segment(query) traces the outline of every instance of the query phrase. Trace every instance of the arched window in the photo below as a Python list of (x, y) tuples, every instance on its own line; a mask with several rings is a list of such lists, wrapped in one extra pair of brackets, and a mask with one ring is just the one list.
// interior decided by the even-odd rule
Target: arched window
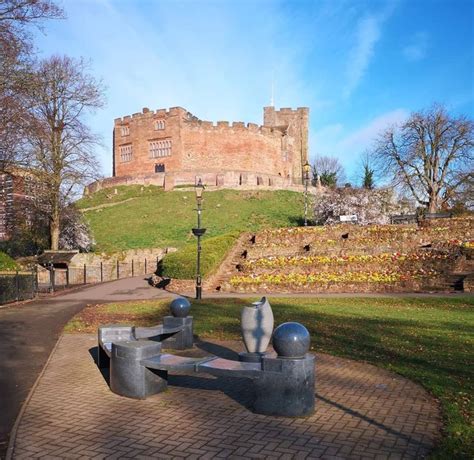
[(164, 130), (165, 128), (165, 121), (163, 120), (159, 120), (155, 121), (154, 129), (157, 130)]

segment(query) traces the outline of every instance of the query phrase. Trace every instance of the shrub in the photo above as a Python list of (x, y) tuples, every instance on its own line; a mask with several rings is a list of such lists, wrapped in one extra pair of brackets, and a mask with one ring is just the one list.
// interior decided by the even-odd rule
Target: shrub
[[(160, 276), (179, 279), (191, 279), (195, 277), (196, 273), (196, 241), (186, 245), (177, 252), (167, 254), (161, 262), (159, 272)], [(239, 236), (239, 232), (232, 232), (223, 235), (202, 239), (201, 275), (205, 276), (208, 275), (217, 269), (220, 264)]]
[(15, 261), (8, 255), (5, 253), (0, 251), (0, 270), (5, 271), (10, 271), (15, 270), (19, 268)]

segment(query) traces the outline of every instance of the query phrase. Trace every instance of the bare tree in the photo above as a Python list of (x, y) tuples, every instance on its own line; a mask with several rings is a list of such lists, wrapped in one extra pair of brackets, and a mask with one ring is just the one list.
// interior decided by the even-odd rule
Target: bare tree
[(21, 165), (23, 159), (25, 130), (29, 122), (26, 109), (27, 95), (34, 91), (31, 69), (33, 64), (33, 48), (31, 40), (31, 26), (41, 28), (43, 20), (63, 17), (63, 10), (50, 0), (0, 0), (0, 171), (9, 170), (12, 164)]
[(433, 212), (450, 204), (456, 196), (474, 177), (473, 168), (474, 125), (472, 121), (463, 116), (456, 117), (450, 116), (442, 106), (435, 105), (428, 110), (414, 113), (410, 117), (405, 123), (387, 129), (380, 137), (376, 144), (375, 153), (384, 166), (390, 173), (394, 184), (398, 184), (409, 190), (419, 204), (426, 207), (429, 212)]
[(83, 121), (87, 113), (103, 106), (104, 102), (104, 86), (88, 73), (88, 66), (82, 59), (78, 60), (67, 57), (54, 56), (39, 63), (34, 73), (36, 91), (31, 100), (31, 107), (29, 111), (32, 121), (28, 135), (32, 154), (32, 162), (40, 183), (46, 184), (44, 201), (46, 205), (50, 223), (51, 248), (57, 251), (59, 244), (61, 210), (84, 184), (98, 177), (98, 164), (94, 155), (94, 148), (100, 143), (98, 138)]
[(337, 158), (328, 156), (317, 156), (314, 163), (312, 167), (313, 179), (316, 183), (318, 180), (318, 176), (322, 186), (335, 186), (339, 183), (344, 182), (345, 178), (345, 173), (343, 167)]

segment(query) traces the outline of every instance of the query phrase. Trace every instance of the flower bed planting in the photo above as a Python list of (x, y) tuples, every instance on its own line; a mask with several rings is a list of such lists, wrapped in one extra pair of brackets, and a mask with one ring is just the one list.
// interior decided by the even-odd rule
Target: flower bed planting
[(230, 280), (230, 284), (234, 287), (238, 286), (243, 287), (251, 285), (270, 285), (277, 286), (282, 285), (287, 287), (298, 286), (308, 286), (317, 284), (342, 283), (393, 283), (403, 281), (419, 280), (440, 275), (438, 271), (430, 269), (417, 268), (419, 269), (402, 272), (398, 271), (362, 272), (354, 272), (350, 271), (340, 272), (325, 272), (304, 274), (298, 273), (284, 273), (253, 275), (233, 276)]
[(450, 257), (448, 253), (430, 252), (402, 253), (397, 252), (395, 253), (385, 253), (373, 255), (332, 255), (289, 256), (283, 257), (273, 256), (258, 258), (260, 259), (246, 261), (243, 265), (244, 271), (252, 271), (259, 268), (282, 269), (293, 267), (297, 267), (327, 265), (346, 265), (356, 263), (360, 264), (373, 263), (379, 264), (383, 263), (419, 261), (434, 261), (445, 260)]

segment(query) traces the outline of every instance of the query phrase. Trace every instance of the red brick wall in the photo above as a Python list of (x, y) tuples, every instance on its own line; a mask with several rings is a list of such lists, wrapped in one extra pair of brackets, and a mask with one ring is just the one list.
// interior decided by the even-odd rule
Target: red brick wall
[(268, 128), (260, 128), (256, 125), (251, 124), (246, 128), (243, 123), (234, 123), (230, 125), (226, 122), (218, 122), (216, 127), (209, 122), (191, 122), (183, 124), (182, 137), (183, 154), (181, 164), (183, 170), (199, 170), (206, 169), (210, 171), (235, 171), (235, 170), (275, 175), (287, 177), (291, 170), (289, 161), (284, 161), (281, 148), (283, 135), (280, 131), (273, 131)]
[(308, 133), (309, 109), (304, 107), (296, 109), (284, 108), (277, 110), (273, 107), (264, 107), (264, 126), (272, 127), (283, 126), (287, 127), (286, 145), (284, 147), (288, 152), (292, 166), (291, 175), (293, 183), (297, 184), (301, 184), (303, 175), (302, 167), (308, 159)]
[[(181, 168), (181, 122), (187, 112), (181, 108), (173, 108), (168, 111), (160, 110), (153, 112), (144, 109), (144, 113), (135, 114), (115, 121), (114, 134), (115, 176), (140, 176), (154, 174), (156, 164), (160, 163), (165, 165), (165, 171), (177, 170)], [(171, 155), (158, 158), (150, 158), (149, 143), (153, 140), (172, 140), (172, 146)], [(120, 146), (132, 144), (132, 160), (127, 162), (121, 162)], [(156, 130), (154, 126), (157, 120), (165, 121), (165, 130)], [(129, 126), (129, 135), (122, 136), (122, 126)]]

